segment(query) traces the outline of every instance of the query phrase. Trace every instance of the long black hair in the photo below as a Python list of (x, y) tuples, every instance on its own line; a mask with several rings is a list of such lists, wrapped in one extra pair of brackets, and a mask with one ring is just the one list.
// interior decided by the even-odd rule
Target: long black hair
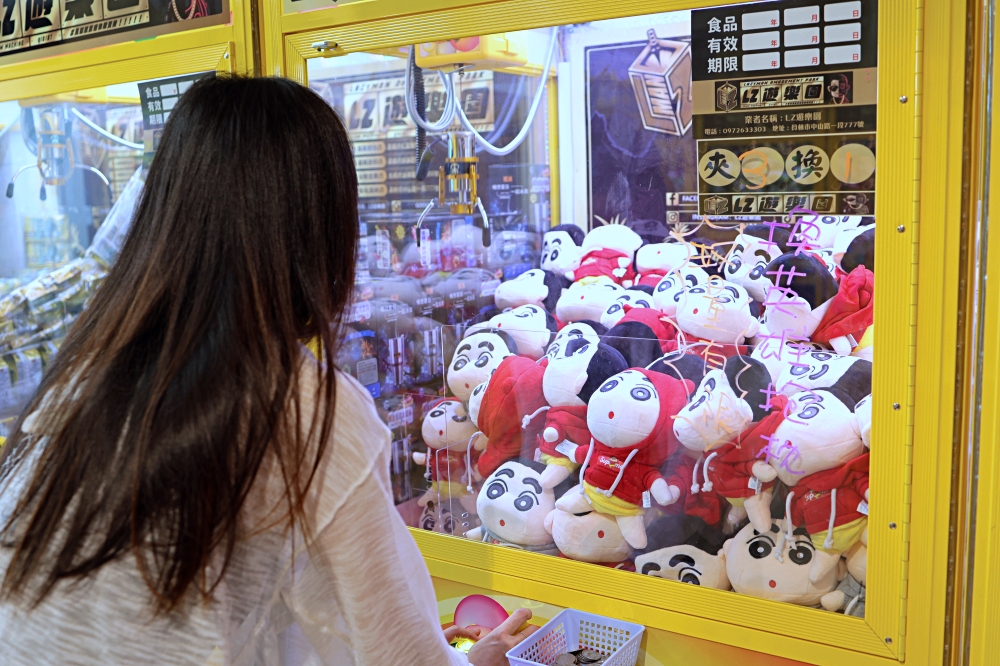
[[(124, 556), (134, 557), (160, 613), (177, 608), (193, 585), (207, 598), (223, 576), (238, 538), (238, 516), (265, 457), (273, 454), (284, 477), (289, 525), (304, 528), (304, 498), (332, 432), (335, 383), (336, 323), (352, 295), (358, 232), (356, 175), (348, 136), (337, 114), (312, 91), (288, 80), (229, 77), (199, 81), (183, 96), (168, 121), (121, 255), (87, 310), (80, 316), (0, 455), (5, 483), (16, 473), (27, 478), (12, 515), (0, 529), (0, 542), (14, 550), (0, 589), (0, 598), (27, 597), (39, 604), (60, 580), (85, 578), (108, 561)], [(318, 389), (300, 396), (303, 339), (321, 339)], [(39, 409), (44, 438), (20, 431), (23, 418)], [(224, 564), (212, 580), (206, 576), (210, 556), (221, 550)], [(302, 397), (318, 408), (300, 406)]]

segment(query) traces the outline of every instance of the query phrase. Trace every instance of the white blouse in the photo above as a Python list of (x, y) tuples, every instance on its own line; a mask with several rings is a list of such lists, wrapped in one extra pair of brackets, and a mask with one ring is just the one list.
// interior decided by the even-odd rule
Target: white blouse
[[(157, 664), (264, 666), (469, 665), (466, 656), (449, 647), (442, 634), (433, 586), (419, 550), (394, 507), (389, 476), (390, 432), (380, 419), (369, 393), (355, 380), (338, 372), (334, 430), (306, 500), (315, 541), (307, 552), (301, 533), (293, 535), (281, 518), (283, 480), (270, 459), (265, 462), (243, 511), (242, 537), (211, 603), (202, 603), (192, 591), (182, 611), (154, 618), (150, 608), (151, 596), (130, 554), (106, 565), (80, 584), (62, 583), (34, 610), (0, 602), (0, 663), (5, 665), (74, 664), (120, 665)], [(5, 523), (25, 481), (27, 463), (0, 488), (0, 525)], [(303, 402), (308, 410), (318, 374), (314, 361), (305, 361), (302, 383)], [(0, 573), (7, 571), (11, 550), (0, 546)], [(40, 433), (44, 417), (28, 421)]]

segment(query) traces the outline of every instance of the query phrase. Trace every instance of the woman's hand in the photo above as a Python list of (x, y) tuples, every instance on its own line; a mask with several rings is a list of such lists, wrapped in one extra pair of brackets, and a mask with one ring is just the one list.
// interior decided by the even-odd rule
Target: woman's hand
[(458, 638), (467, 638), (476, 641), (483, 639), (489, 632), (486, 628), (482, 627), (468, 628), (459, 627), (454, 625), (444, 630), (444, 635), (446, 640), (449, 644), (453, 642)]
[(521, 608), (517, 610), (497, 628), (487, 634), (472, 647), (468, 654), (469, 661), (472, 666), (510, 666), (505, 654), (508, 651), (538, 630), (537, 626), (530, 626), (519, 632), (519, 628), (533, 615), (530, 610)]

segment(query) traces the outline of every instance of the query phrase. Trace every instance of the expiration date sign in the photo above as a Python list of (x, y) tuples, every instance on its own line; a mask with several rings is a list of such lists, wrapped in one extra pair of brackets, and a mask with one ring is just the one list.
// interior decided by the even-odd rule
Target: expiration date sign
[(789, 0), (710, 8), (692, 11), (693, 133), (698, 145), (699, 213), (709, 215), (741, 215), (749, 213), (787, 213), (798, 207), (824, 213), (870, 214), (874, 207), (874, 191), (877, 82), (877, 0), (832, 1)]

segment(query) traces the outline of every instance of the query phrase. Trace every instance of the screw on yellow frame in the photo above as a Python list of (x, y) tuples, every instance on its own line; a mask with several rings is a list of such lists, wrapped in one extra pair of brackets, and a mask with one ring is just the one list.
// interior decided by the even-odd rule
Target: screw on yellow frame
[[(702, 589), (414, 530), (433, 575), (563, 606), (573, 606), (758, 651), (816, 663), (940, 663), (943, 647), (947, 569), (951, 458), (959, 280), (958, 255), (961, 184), (965, 4), (950, 0), (927, 5), (921, 0), (880, 2), (879, 37), (878, 200), (876, 330), (878, 353), (873, 384), (875, 449), (872, 453), (868, 615), (864, 621), (738, 595)], [(312, 45), (326, 41), (345, 53), (371, 51), (420, 42), (710, 6), (720, 3), (667, 0), (425, 0), (419, 8), (391, 0), (371, 0), (331, 9), (284, 15), (274, 6), (265, 25), (266, 70), (306, 82), (307, 60), (321, 55)]]

